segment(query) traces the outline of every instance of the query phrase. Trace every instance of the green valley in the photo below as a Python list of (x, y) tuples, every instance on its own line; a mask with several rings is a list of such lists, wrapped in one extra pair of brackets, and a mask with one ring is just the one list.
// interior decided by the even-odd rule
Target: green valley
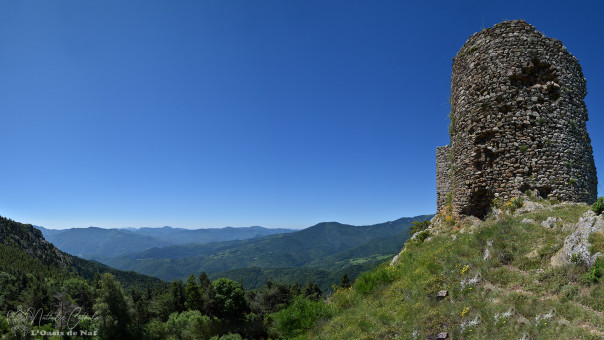
[[(321, 282), (322, 289), (328, 288), (346, 272), (354, 277), (362, 270), (370, 267), (397, 253), (404, 242), (408, 238), (412, 222), (429, 219), (432, 215), (422, 215), (369, 226), (353, 226), (333, 222), (323, 223), (292, 233), (272, 235), (252, 239), (210, 243), (206, 244), (193, 244), (150, 249), (143, 252), (125, 255), (113, 258), (94, 258), (110, 266), (124, 270), (131, 270), (169, 280), (187, 277), (190, 273), (197, 274), (206, 272), (213, 277), (225, 276), (242, 280), (255, 288), (267, 278), (273, 277), (296, 278), (296, 282), (302, 283), (310, 277)], [(247, 280), (245, 272), (249, 270), (256, 272), (260, 270), (265, 271), (261, 280)], [(292, 275), (285, 273), (292, 270), (306, 274)]]

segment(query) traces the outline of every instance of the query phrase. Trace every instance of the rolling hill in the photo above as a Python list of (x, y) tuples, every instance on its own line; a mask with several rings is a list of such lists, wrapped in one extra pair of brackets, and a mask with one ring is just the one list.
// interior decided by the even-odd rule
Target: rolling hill
[(273, 229), (253, 226), (252, 227), (236, 228), (231, 227), (221, 228), (199, 229), (194, 230), (168, 227), (158, 228), (147, 228), (109, 229), (92, 227), (84, 228), (74, 228), (62, 230), (47, 229), (42, 227), (35, 227), (41, 230), (45, 238), (61, 250), (73, 255), (88, 259), (99, 257), (114, 257), (134, 252), (138, 252), (153, 248), (194, 243), (204, 243), (254, 238), (274, 234), (292, 232), (296, 230), (277, 228)]
[(95, 258), (99, 261), (111, 266), (125, 270), (131, 270), (169, 280), (185, 277), (192, 273), (197, 274), (204, 271), (211, 275), (219, 273), (232, 277), (242, 274), (247, 270), (268, 269), (281, 273), (294, 268), (306, 267), (313, 270), (336, 271), (367, 262), (383, 261), (384, 257), (394, 255), (407, 238), (412, 221), (428, 220), (431, 216), (424, 215), (368, 226), (355, 226), (332, 222), (321, 223), (303, 230), (286, 234), (271, 235), (252, 239), (155, 248), (141, 252), (110, 258)]
[(31, 225), (21, 223), (0, 216), (0, 271), (18, 276), (29, 274), (45, 277), (64, 277), (76, 275), (88, 280), (94, 279), (96, 275), (104, 273), (111, 273), (127, 288), (136, 286), (165, 287), (166, 283), (157, 278), (130, 271), (121, 271), (100, 263), (79, 258), (66, 253), (58, 249), (44, 238), (41, 232)]

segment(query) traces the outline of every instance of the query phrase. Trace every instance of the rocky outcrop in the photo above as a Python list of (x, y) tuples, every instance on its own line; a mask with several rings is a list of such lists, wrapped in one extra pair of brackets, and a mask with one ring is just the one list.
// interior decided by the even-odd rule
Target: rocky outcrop
[(573, 233), (566, 238), (563, 246), (552, 258), (550, 263), (554, 266), (558, 266), (570, 263), (573, 256), (578, 260), (583, 262), (590, 266), (594, 263), (596, 258), (602, 256), (599, 252), (591, 256), (589, 249), (590, 245), (589, 240), (589, 236), (595, 232), (604, 233), (604, 216), (598, 216), (592, 211), (588, 211), (583, 215), (579, 221), (574, 227)]

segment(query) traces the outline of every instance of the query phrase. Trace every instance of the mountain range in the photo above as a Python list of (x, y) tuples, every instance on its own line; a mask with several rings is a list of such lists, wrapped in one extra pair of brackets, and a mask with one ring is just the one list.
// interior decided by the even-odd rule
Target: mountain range
[(352, 277), (364, 270), (391, 257), (399, 251), (401, 246), (408, 238), (412, 222), (430, 219), (433, 215), (421, 215), (368, 226), (355, 226), (332, 222), (320, 223), (311, 227), (298, 231), (240, 240), (158, 247), (114, 257), (96, 256), (92, 258), (107, 265), (124, 270), (130, 270), (167, 280), (182, 279), (191, 274), (206, 272), (212, 277), (226, 277), (245, 282), (249, 288), (253, 288), (272, 277), (293, 278), (297, 281), (320, 278), (324, 278), (323, 287), (329, 287), (345, 273)]
[(105, 229), (93, 227), (56, 230), (39, 227), (46, 239), (62, 251), (87, 259), (97, 261), (114, 268), (127, 271), (132, 271), (170, 281), (182, 279), (205, 272), (213, 279), (224, 277), (243, 283), (245, 287), (252, 289), (260, 287), (268, 280), (272, 279), (303, 284), (309, 280), (315, 282), (324, 290), (328, 289), (346, 273), (351, 279), (394, 256), (409, 237), (409, 232), (413, 222), (431, 219), (432, 215), (420, 215), (372, 225), (357, 226), (333, 222), (323, 222), (302, 230), (282, 229), (272, 229), (255, 226), (243, 228), (200, 229), (194, 230), (168, 227), (152, 228)]
[(61, 251), (51, 243), (45, 240), (41, 232), (31, 225), (19, 223), (7, 218), (0, 217), (0, 271), (14, 275), (31, 275), (50, 278), (57, 277), (78, 276), (88, 280), (94, 279), (96, 275), (104, 273), (111, 273), (126, 287), (165, 287), (166, 283), (157, 278), (137, 273), (118, 270), (97, 262), (85, 260)]
[(138, 252), (157, 247), (166, 247), (176, 245), (217, 242), (223, 241), (249, 239), (268, 235), (294, 232), (294, 229), (273, 228), (265, 228), (257, 226), (238, 228), (229, 227), (221, 228), (195, 229), (172, 228), (168, 226), (160, 228), (145, 228), (109, 229), (93, 227), (58, 230), (36, 226), (43, 234), (46, 240), (52, 243), (58, 248), (70, 254), (89, 259), (100, 257), (114, 257), (134, 252)]

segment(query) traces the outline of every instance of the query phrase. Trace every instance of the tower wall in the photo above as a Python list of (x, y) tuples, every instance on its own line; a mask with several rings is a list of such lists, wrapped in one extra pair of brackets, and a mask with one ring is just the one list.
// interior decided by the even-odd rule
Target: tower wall
[[(546, 37), (524, 21), (507, 21), (472, 35), (454, 58), (451, 85), (451, 186), (453, 211), (457, 215), (471, 215), (483, 217), (488, 211), (493, 199), (508, 200), (528, 190), (537, 190), (541, 196), (560, 200), (591, 203), (596, 200), (597, 190), (596, 171), (586, 123), (588, 119), (584, 98), (586, 94), (586, 82), (577, 59), (567, 51), (560, 41)], [(437, 193), (440, 206), (442, 193)]]
[(441, 211), (446, 204), (447, 196), (451, 191), (450, 165), (449, 156), (449, 146), (442, 146), (436, 148), (436, 174), (437, 202), (437, 212)]

